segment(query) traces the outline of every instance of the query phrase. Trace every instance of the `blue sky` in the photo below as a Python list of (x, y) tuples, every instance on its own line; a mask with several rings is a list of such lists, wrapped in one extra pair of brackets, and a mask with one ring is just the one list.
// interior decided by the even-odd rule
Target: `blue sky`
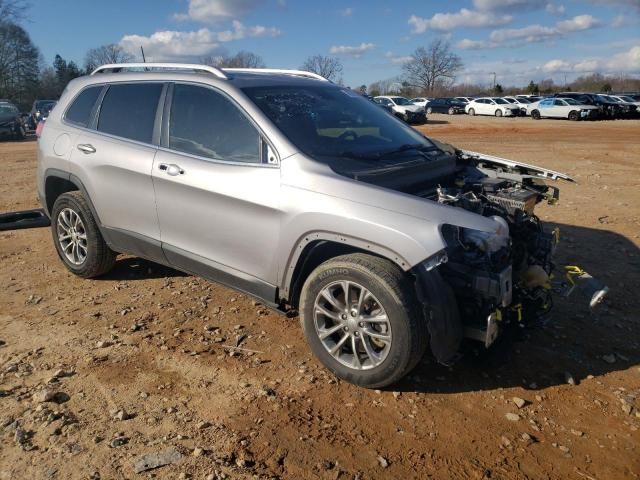
[(393, 77), (401, 73), (402, 64), (415, 49), (437, 38), (446, 38), (466, 65), (456, 81), (489, 84), (495, 71), (499, 83), (510, 85), (549, 78), (561, 83), (582, 74), (594, 72), (640, 76), (640, 0), (514, 0), (388, 1), (216, 0), (111, 0), (99, 3), (89, 0), (33, 0), (29, 20), (24, 25), (49, 63), (56, 53), (82, 64), (86, 49), (108, 43), (119, 43), (136, 55), (143, 44), (148, 61), (196, 61), (204, 56), (232, 54), (242, 49), (260, 54), (269, 67), (298, 68), (310, 54), (337, 55), (344, 65), (344, 83), (354, 86)]

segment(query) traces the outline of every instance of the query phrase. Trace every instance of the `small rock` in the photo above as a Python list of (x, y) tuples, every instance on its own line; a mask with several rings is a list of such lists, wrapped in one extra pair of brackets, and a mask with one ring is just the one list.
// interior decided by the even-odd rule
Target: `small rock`
[(69, 396), (63, 392), (57, 392), (53, 390), (48, 389), (44, 389), (35, 393), (32, 397), (33, 401), (37, 403), (44, 403), (49, 402), (62, 403), (68, 400)]
[(200, 430), (203, 430), (208, 428), (212, 425), (208, 422), (206, 421), (202, 421), (197, 424), (197, 428)]
[(527, 403), (527, 401), (519, 397), (513, 397), (512, 400), (515, 405), (520, 409), (522, 409)]
[(113, 419), (117, 421), (124, 421), (130, 419), (131, 417), (124, 409), (120, 409), (113, 415)]
[(129, 438), (125, 436), (117, 436), (111, 440), (110, 444), (109, 444), (111, 448), (116, 448), (124, 445), (128, 443), (129, 442)]
[(112, 342), (105, 340), (101, 341), (99, 341), (96, 343), (96, 347), (99, 348), (106, 348), (112, 345)]
[(632, 411), (633, 407), (628, 403), (624, 402), (623, 404), (622, 402), (622, 409), (625, 414), (630, 415)]
[(193, 450), (192, 455), (195, 457), (199, 457), (203, 455), (204, 454), (204, 450), (201, 448), (197, 447)]
[(571, 373), (567, 371), (566, 373), (565, 371), (565, 380), (568, 384), (573, 385), (577, 385), (577, 383)]
[(378, 456), (377, 459), (379, 464), (382, 468), (386, 468), (389, 466), (389, 462), (386, 458), (382, 456)]
[(564, 453), (569, 453), (570, 451), (570, 450), (567, 446), (561, 445), (559, 445), (558, 448)]
[(510, 421), (515, 422), (520, 420), (520, 416), (517, 414), (509, 412), (505, 415), (506, 419)]
[(610, 354), (608, 355), (604, 355), (601, 357), (603, 361), (604, 361), (607, 363), (612, 364), (616, 362), (616, 357), (614, 354)]
[(176, 448), (172, 447), (157, 453), (144, 455), (134, 460), (133, 468), (136, 473), (140, 473), (167, 465), (177, 463), (182, 457), (182, 455)]

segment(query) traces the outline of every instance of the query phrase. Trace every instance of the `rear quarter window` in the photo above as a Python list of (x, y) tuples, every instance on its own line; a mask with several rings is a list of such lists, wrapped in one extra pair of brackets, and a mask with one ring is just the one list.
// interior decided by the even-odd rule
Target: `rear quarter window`
[(100, 113), (97, 127), (98, 131), (125, 138), (150, 144), (152, 141), (156, 112), (163, 87), (163, 83), (138, 83), (136, 84), (121, 84), (111, 85), (105, 95), (100, 108)]
[(90, 87), (82, 91), (73, 102), (65, 114), (65, 120), (66, 120), (79, 126), (88, 127), (91, 120), (91, 114), (102, 89), (102, 86), (96, 86), (94, 87)]

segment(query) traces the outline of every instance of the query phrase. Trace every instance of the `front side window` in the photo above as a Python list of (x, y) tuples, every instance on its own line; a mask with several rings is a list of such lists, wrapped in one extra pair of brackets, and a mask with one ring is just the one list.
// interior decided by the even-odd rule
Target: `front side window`
[[(173, 97), (169, 120), (169, 148), (179, 151), (207, 158), (236, 162), (251, 163), (260, 163), (260, 133), (239, 108), (225, 96), (211, 89), (192, 85), (176, 84), (173, 91)], [(367, 100), (363, 99), (364, 102), (371, 103)]]
[(507, 104), (510, 103), (505, 100), (500, 98), (497, 98), (493, 101), (497, 104)]
[(392, 99), (395, 104), (403, 106), (412, 105), (412, 102), (406, 98), (402, 97), (393, 97)]
[(348, 90), (331, 85), (309, 85), (301, 86), (280, 85), (276, 86), (244, 87), (243, 91), (283, 133), (293, 144), (310, 157), (324, 163), (347, 162), (354, 159), (376, 162), (386, 153), (400, 149), (421, 148), (435, 148), (431, 142), (415, 130), (389, 115), (383, 110)]
[(137, 83), (135, 84), (119, 84), (111, 85), (105, 95), (101, 105), (97, 128), (101, 132), (145, 143), (151, 143), (152, 139), (157, 107), (163, 87), (162, 83)]
[(73, 123), (82, 127), (88, 127), (91, 120), (91, 114), (102, 89), (102, 86), (95, 86), (83, 90), (76, 98), (65, 114), (65, 119)]

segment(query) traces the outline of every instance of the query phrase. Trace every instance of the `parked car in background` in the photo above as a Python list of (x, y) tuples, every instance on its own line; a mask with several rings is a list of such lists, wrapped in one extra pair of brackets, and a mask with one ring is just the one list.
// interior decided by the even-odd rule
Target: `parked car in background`
[(30, 119), (31, 129), (34, 130), (40, 120), (45, 120), (49, 113), (55, 106), (57, 104), (57, 100), (35, 100), (32, 106), (30, 113)]
[(18, 108), (12, 103), (6, 100), (2, 100), (0, 103), (0, 138), (10, 138), (18, 140), (24, 139), (26, 135), (26, 131), (23, 118)]
[(473, 97), (453, 97), (457, 100), (465, 104), (466, 104), (473, 100)]
[(394, 114), (393, 110), (391, 106), (392, 105), (383, 104), (375, 101), (374, 97), (370, 95), (366, 94), (362, 94), (363, 96), (374, 103), (378, 106), (386, 111), (391, 114)]
[(472, 116), (477, 115), (492, 115), (497, 117), (508, 116), (518, 116), (520, 111), (519, 107), (513, 105), (501, 98), (497, 97), (486, 97), (484, 98), (479, 98), (471, 100), (465, 107), (466, 113)]
[(436, 98), (429, 102), (426, 108), (426, 112), (429, 116), (432, 113), (446, 113), (450, 115), (461, 113), (465, 113), (465, 104), (453, 98)]
[(429, 102), (433, 100), (433, 98), (429, 97), (419, 97), (411, 99), (412, 103), (413, 103), (422, 107), (426, 109), (426, 105), (427, 106)]
[(551, 96), (558, 98), (571, 98), (582, 104), (596, 106), (598, 109), (600, 118), (608, 118), (610, 119), (622, 117), (622, 108), (617, 103), (600, 96), (598, 94), (578, 92), (564, 92), (562, 93), (557, 93)]
[(622, 116), (629, 118), (637, 116), (638, 105), (631, 99), (627, 100), (623, 100), (620, 97), (616, 96), (599, 94), (598, 96), (603, 98), (609, 101), (617, 103), (621, 110)]
[(588, 119), (595, 118), (598, 113), (598, 107), (591, 105), (584, 105), (571, 98), (545, 98), (529, 106), (529, 111), (532, 118), (536, 120), (543, 118), (563, 118), (575, 121), (583, 119)]
[(408, 123), (425, 123), (427, 119), (425, 112), (424, 107), (415, 104), (405, 97), (397, 96), (377, 96), (374, 100), (378, 103), (391, 107), (395, 115)]
[(501, 97), (508, 102), (519, 107), (521, 115), (526, 116), (527, 114), (527, 106), (532, 102), (528, 99), (523, 97), (506, 96), (508, 97)]
[(638, 108), (640, 108), (640, 95), (635, 96), (638, 98), (634, 98), (633, 96), (627, 95), (609, 95), (609, 97), (621, 102), (629, 103), (634, 105)]

